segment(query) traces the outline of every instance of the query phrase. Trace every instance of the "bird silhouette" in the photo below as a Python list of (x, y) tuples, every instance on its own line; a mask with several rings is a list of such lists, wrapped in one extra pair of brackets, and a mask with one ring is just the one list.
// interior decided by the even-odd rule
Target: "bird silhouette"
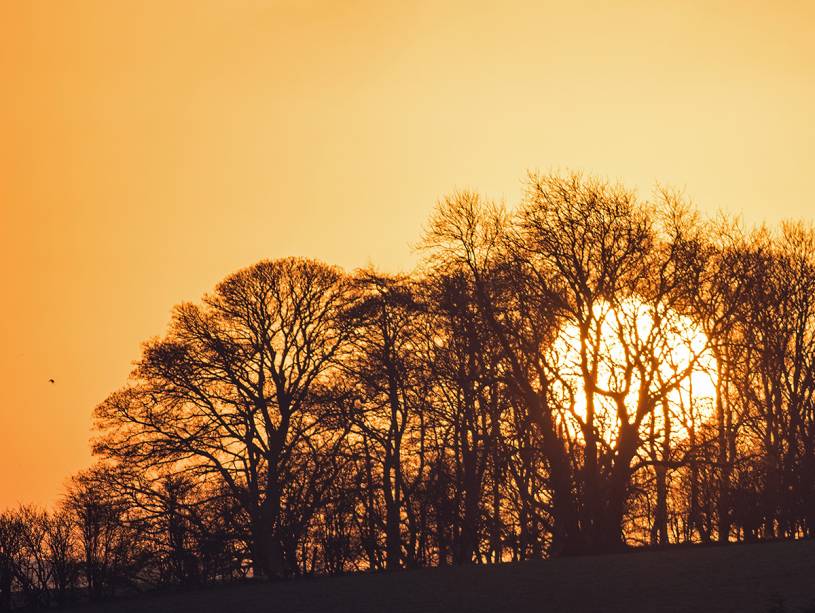
[(49, 378), (49, 383), (54, 384), (55, 382), (55, 381), (52, 377), (50, 380)]

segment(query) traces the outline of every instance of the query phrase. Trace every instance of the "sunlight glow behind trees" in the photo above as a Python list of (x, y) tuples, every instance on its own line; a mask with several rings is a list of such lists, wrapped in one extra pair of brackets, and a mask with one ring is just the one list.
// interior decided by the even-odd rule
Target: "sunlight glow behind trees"
[[(565, 324), (550, 350), (558, 375), (557, 392), (562, 400), (564, 421), (576, 437), (587, 423), (587, 393), (595, 397), (595, 428), (607, 443), (617, 436), (619, 421), (614, 396), (622, 393), (629, 411), (635, 410), (641, 386), (636, 360), (631, 358), (634, 353), (658, 363), (661, 383), (673, 382), (674, 386), (665, 399), (677, 420), (673, 422), (673, 434), (679, 437), (687, 436), (685, 424), (690, 420), (697, 424), (712, 419), (716, 389), (715, 382), (716, 364), (705, 335), (692, 319), (669, 308), (654, 309), (635, 298), (629, 298), (612, 307), (606, 300), (593, 307), (592, 325), (582, 340), (578, 325), (571, 323)], [(666, 424), (663, 411), (655, 411), (643, 428), (654, 427), (661, 432)], [(597, 369), (597, 386), (590, 392), (584, 383), (584, 369)], [(628, 381), (628, 368), (632, 371)]]

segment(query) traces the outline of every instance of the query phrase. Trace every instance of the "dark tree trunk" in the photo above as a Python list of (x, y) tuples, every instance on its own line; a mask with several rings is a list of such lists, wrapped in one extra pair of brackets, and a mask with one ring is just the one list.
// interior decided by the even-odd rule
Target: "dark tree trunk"
[(657, 464), (655, 468), (656, 492), (657, 497), (653, 527), (651, 535), (651, 543), (654, 545), (668, 545), (667, 514), (667, 467), (663, 464)]
[(390, 571), (398, 570), (401, 566), (401, 528), (400, 505), (398, 493), (398, 479), (392, 478), (391, 473), (396, 467), (396, 460), (393, 456), (386, 459), (384, 471), (384, 493), (386, 512), (385, 524), (386, 536), (386, 569)]
[(724, 396), (726, 383), (724, 379), (725, 375), (721, 357), (716, 354), (717, 366), (716, 391), (716, 417), (718, 441), (718, 455), (719, 473), (717, 511), (717, 542), (722, 543), (727, 543), (729, 539), (731, 523), (731, 507), (730, 486), (732, 470), (728, 452), (729, 444), (729, 416), (725, 416)]

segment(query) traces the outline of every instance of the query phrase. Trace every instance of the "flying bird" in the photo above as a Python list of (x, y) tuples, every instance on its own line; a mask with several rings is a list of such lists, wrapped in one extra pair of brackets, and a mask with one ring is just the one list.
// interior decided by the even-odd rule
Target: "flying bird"
[(49, 383), (54, 384), (55, 382), (55, 381), (52, 377), (50, 380), (49, 378)]

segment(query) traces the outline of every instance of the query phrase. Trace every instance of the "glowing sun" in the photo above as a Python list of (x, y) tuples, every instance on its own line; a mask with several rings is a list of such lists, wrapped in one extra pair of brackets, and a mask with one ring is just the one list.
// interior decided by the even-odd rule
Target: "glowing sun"
[[(631, 422), (638, 405), (643, 380), (649, 381), (647, 393), (654, 399), (654, 405), (642, 421), (641, 426), (662, 430), (665, 426), (665, 410), (670, 411), (671, 435), (684, 437), (690, 429), (709, 419), (712, 415), (716, 390), (716, 363), (705, 334), (692, 319), (668, 307), (649, 305), (637, 299), (629, 299), (616, 305), (603, 302), (596, 304), (590, 317), (584, 318), (582, 324), (572, 320), (563, 325), (552, 347), (552, 361), (558, 374), (554, 390), (563, 408), (562, 421), (577, 437), (589, 419), (589, 400), (594, 402), (592, 425), (603, 440), (610, 441), (616, 437), (621, 417), (617, 399), (624, 398), (625, 417)], [(594, 391), (587, 393), (587, 383), (593, 379)]]

